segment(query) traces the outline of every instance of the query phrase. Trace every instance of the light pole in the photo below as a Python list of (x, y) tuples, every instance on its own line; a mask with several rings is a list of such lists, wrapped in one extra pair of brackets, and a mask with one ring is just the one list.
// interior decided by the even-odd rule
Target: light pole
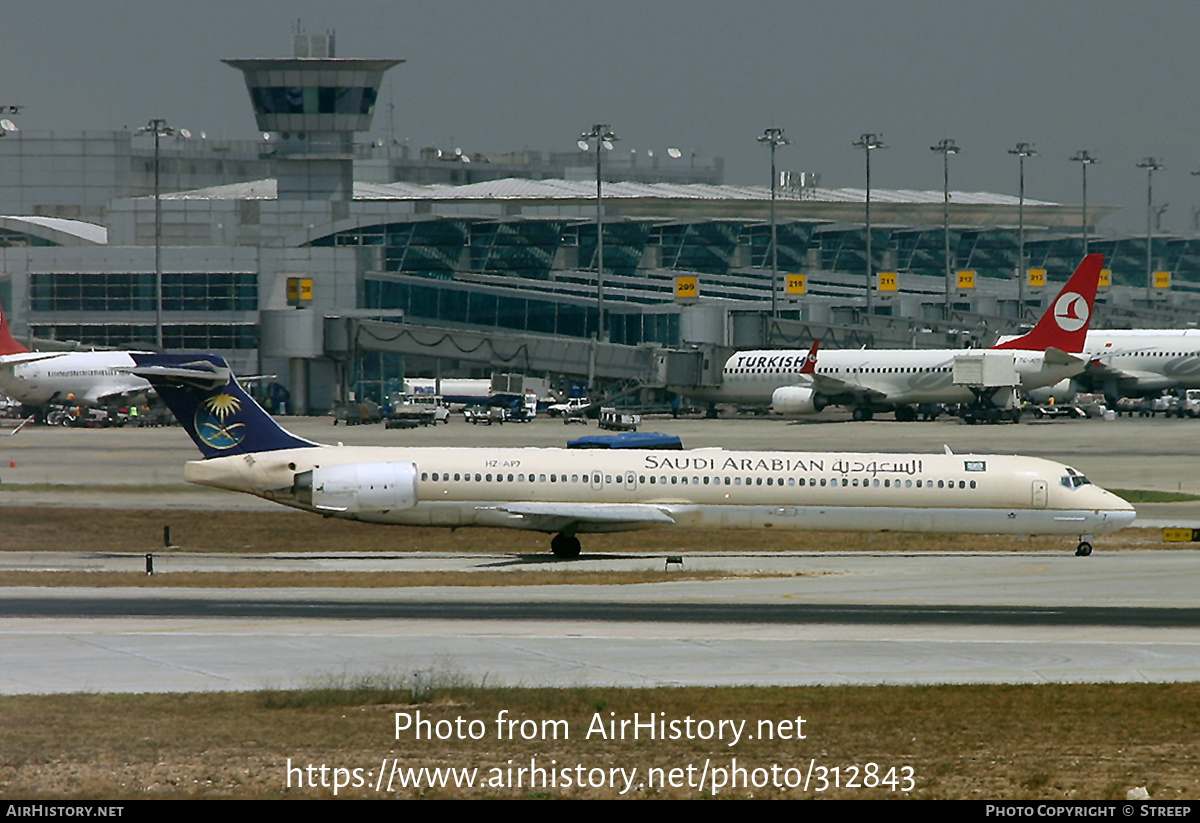
[(853, 146), (864, 150), (866, 171), (865, 217), (866, 235), (866, 312), (869, 317), (873, 311), (873, 296), (875, 289), (873, 277), (872, 229), (871, 218), (871, 154), (872, 150), (888, 148), (883, 142), (881, 134), (863, 133), (859, 140), (854, 142)]
[(1147, 247), (1146, 252), (1146, 296), (1148, 300), (1153, 299), (1154, 291), (1152, 255), (1153, 219), (1152, 184), (1153, 172), (1167, 168), (1159, 159), (1147, 156), (1136, 167), (1147, 169), (1147, 200), (1146, 223), (1147, 227), (1146, 238)]
[[(1194, 206), (1192, 207), (1193, 227), (1193, 232), (1200, 232), (1200, 209)], [(1196, 177), (1200, 177), (1200, 170), (1192, 170), (1189, 175)]]
[(1079, 150), (1069, 160), (1081, 163), (1082, 177), (1082, 227), (1083, 256), (1088, 255), (1088, 233), (1087, 210), (1087, 169), (1089, 165), (1097, 163), (1098, 159), (1094, 157), (1086, 150)]
[(1019, 161), (1019, 201), (1018, 262), (1017, 268), (1019, 308), (1018, 315), (1018, 322), (1023, 318), (1026, 298), (1025, 294), (1027, 278), (1025, 264), (1024, 204), (1025, 196), (1024, 160), (1028, 157), (1038, 156), (1032, 143), (1018, 142), (1015, 148), (1007, 151), (1017, 156)]
[(770, 194), (771, 262), (771, 318), (777, 318), (777, 290), (778, 270), (777, 249), (776, 194), (777, 178), (775, 156), (776, 147), (789, 145), (791, 141), (784, 136), (784, 129), (772, 127), (764, 130), (763, 134), (755, 139), (759, 142), (770, 146), (770, 167), (771, 181)]
[(591, 129), (580, 136), (579, 145), (583, 148), (588, 148), (590, 140), (595, 140), (596, 150), (596, 187), (597, 279), (598, 333), (597, 340), (604, 341), (608, 340), (605, 318), (603, 286), (603, 238), (602, 234), (603, 218), (602, 191), (602, 154), (605, 149), (612, 150), (612, 143), (619, 139), (610, 129), (609, 124), (594, 124)]
[(932, 151), (943, 153), (944, 180), (943, 228), (944, 232), (945, 278), (945, 315), (948, 320), (951, 313), (953, 291), (955, 287), (951, 262), (950, 249), (948, 211), (949, 199), (948, 170), (949, 156), (961, 151), (952, 138), (944, 138), (936, 145), (931, 147)]
[(137, 133), (152, 133), (154, 138), (154, 164), (155, 244), (155, 311), (156, 345), (160, 351), (164, 348), (163, 329), (163, 282), (161, 260), (161, 211), (160, 188), (160, 138), (173, 135), (175, 130), (168, 125), (165, 119), (155, 118), (150, 120), (146, 126), (139, 129)]

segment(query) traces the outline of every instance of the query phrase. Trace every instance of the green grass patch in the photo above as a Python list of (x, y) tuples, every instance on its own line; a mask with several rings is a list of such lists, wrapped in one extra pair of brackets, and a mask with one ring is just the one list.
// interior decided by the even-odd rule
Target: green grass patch
[(1178, 492), (1169, 492), (1150, 490), (1126, 489), (1108, 489), (1113, 493), (1130, 503), (1164, 503), (1196, 501), (1200, 499), (1200, 495)]

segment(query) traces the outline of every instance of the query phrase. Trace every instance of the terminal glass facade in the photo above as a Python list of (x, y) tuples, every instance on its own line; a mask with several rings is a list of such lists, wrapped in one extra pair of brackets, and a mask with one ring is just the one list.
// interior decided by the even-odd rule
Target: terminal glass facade
[[(468, 283), (432, 282), (412, 277), (369, 278), (364, 283), (365, 309), (402, 309), (408, 318), (452, 325), (469, 325), (544, 334), (553, 334), (586, 338), (598, 333), (598, 311), (594, 301), (547, 294), (534, 294)], [(640, 306), (618, 301), (606, 305), (606, 323), (611, 342), (633, 345), (649, 342), (671, 345), (680, 344), (679, 318), (676, 312), (651, 313), (642, 311)]]
[[(381, 246), (381, 270), (449, 281), (467, 272), (510, 279), (513, 287), (588, 297), (587, 287), (594, 291), (597, 244), (595, 221), (577, 218), (520, 218), (447, 217), (365, 226), (312, 241), (314, 246)], [(667, 272), (690, 272), (715, 278), (744, 278), (771, 265), (770, 226), (764, 222), (728, 219), (666, 220), (650, 218), (613, 218), (604, 224), (604, 263), (607, 298), (613, 302), (660, 302), (671, 299), (654, 279)], [(825, 271), (862, 275), (866, 273), (866, 237), (863, 225), (794, 221), (777, 224), (779, 270), (784, 272)], [(943, 277), (947, 268), (942, 227), (873, 227), (872, 232), (873, 270)], [(1017, 271), (1018, 233), (1014, 227), (950, 227), (950, 269), (972, 269), (979, 278), (1011, 280)], [(1027, 265), (1046, 269), (1050, 282), (1065, 282), (1082, 257), (1082, 241), (1078, 235), (1031, 230), (1026, 235)], [(1200, 289), (1200, 238), (1157, 237), (1154, 241), (1154, 268), (1172, 271), (1174, 288)], [(1137, 286), (1145, 283), (1145, 238), (1093, 239), (1090, 250), (1104, 253), (1115, 284)], [(539, 331), (563, 325), (541, 311), (492, 309), (483, 304), (466, 307), (459, 314), (532, 314)], [(750, 299), (762, 298), (760, 294), (729, 295)], [(710, 297), (718, 281), (705, 283)], [(467, 299), (450, 295), (440, 299), (451, 302)]]
[[(109, 273), (36, 273), (31, 276), (31, 307), (34, 312), (96, 311), (155, 311), (155, 275), (151, 272)], [(257, 274), (246, 272), (203, 272), (199, 273), (163, 273), (163, 311), (256, 311), (258, 307)]]
[(8, 229), (0, 229), (0, 248), (54, 247), (60, 245), (52, 241), (25, 232), (21, 232)]
[[(258, 327), (253, 324), (164, 324), (163, 329), (164, 348), (203, 351), (255, 349), (258, 345)], [(53, 324), (31, 323), (30, 327), (34, 336), (46, 339), (74, 340), (87, 345), (127, 348), (150, 344), (156, 337), (154, 324)]]

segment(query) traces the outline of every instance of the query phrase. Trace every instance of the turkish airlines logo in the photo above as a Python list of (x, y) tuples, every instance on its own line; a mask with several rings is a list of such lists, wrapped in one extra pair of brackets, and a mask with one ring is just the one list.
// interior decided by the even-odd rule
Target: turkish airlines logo
[(1087, 324), (1089, 317), (1089, 309), (1087, 301), (1081, 294), (1069, 292), (1060, 296), (1054, 306), (1054, 317), (1056, 324), (1065, 332), (1076, 332)]

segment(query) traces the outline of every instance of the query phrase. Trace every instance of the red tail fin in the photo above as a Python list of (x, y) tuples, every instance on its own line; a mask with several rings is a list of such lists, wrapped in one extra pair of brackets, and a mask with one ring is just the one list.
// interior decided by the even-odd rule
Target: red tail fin
[(2, 305), (0, 305), (0, 355), (5, 355), (21, 353), (25, 353), (30, 350), (19, 343), (12, 337), (6, 317), (5, 317)]
[(817, 357), (817, 351), (821, 342), (820, 339), (815, 339), (808, 354), (806, 355), (804, 364), (799, 373), (802, 374), (814, 374), (816, 369)]
[(1089, 254), (1084, 259), (1037, 324), (1030, 332), (1023, 336), (993, 347), (997, 349), (1015, 349), (1035, 351), (1044, 351), (1051, 346), (1070, 353), (1082, 353), (1093, 310), (1103, 258), (1101, 254)]

